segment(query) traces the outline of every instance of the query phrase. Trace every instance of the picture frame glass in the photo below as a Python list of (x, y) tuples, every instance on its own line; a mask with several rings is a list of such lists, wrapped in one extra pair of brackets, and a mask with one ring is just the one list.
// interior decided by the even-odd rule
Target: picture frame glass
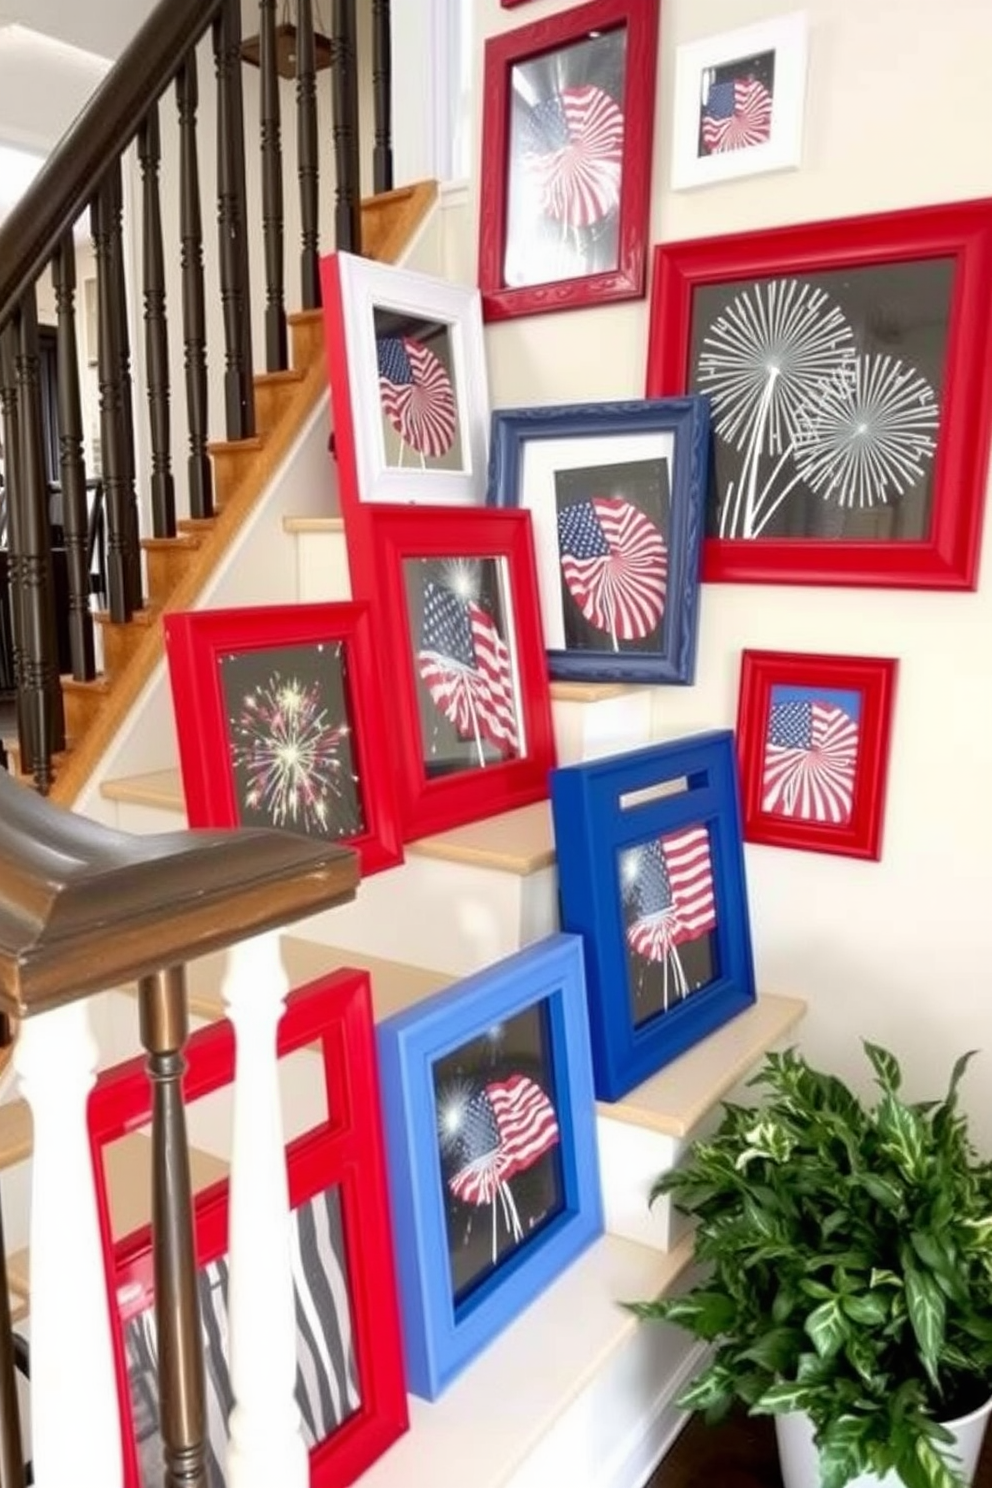
[(454, 556), (439, 558), (407, 558), (403, 563), (409, 636), (416, 687), (423, 765), (428, 781), (527, 757), (513, 621), (513, 607), (506, 558)]
[(928, 537), (935, 506), (935, 468), (945, 376), (955, 261), (950, 256), (765, 276), (696, 286), (692, 295), (689, 364), (690, 390), (711, 398), (714, 434), (713, 484), (707, 511), (707, 536), (731, 540), (918, 542)]
[(692, 823), (619, 848), (616, 866), (622, 916), (630, 1014), (635, 1029), (670, 1013), (717, 980), (721, 974), (710, 831), (704, 823)]
[(350, 688), (348, 648), (342, 640), (226, 651), (217, 657), (238, 823), (243, 826), (276, 827), (306, 836), (343, 840), (361, 835), (369, 828), (353, 727), (354, 712)]
[[(330, 1440), (361, 1408), (344, 1237), (341, 1195), (337, 1185), (331, 1185), (292, 1211), (292, 1240), (297, 1356), (296, 1400), (300, 1410), (303, 1435), (308, 1451)], [(200, 1265), (197, 1276), (205, 1361), (208, 1488), (226, 1488), (225, 1462), (229, 1415), (234, 1404), (228, 1365), (228, 1258), (223, 1254)], [(145, 1306), (123, 1318), (123, 1342), (141, 1488), (157, 1488), (162, 1479), (163, 1446), (157, 1384), (158, 1350), (153, 1306)]]
[(463, 433), (462, 407), (464, 398), (455, 356), (455, 329), (448, 322), (374, 304), (372, 308), (380, 400), (383, 455), (386, 468), (464, 472), (468, 469), (468, 455)]
[(528, 1246), (565, 1208), (565, 1189), (548, 1002), (544, 998), (433, 1061), (432, 1082), (452, 1294), (455, 1308), (466, 1302), (482, 1283)]
[(626, 119), (625, 86), (629, 34), (625, 23), (571, 41), (552, 50), (514, 63), (509, 72), (510, 113), (506, 187), (507, 218), (503, 260), (503, 282), (509, 289), (618, 271), (621, 252), (620, 216)]
[(545, 638), (548, 649), (611, 654), (665, 651), (668, 647), (671, 613), (667, 602), (671, 545), (675, 436), (670, 430), (646, 433), (524, 440), (520, 470), (520, 502), (531, 510)]
[(703, 67), (700, 72), (696, 156), (700, 160), (768, 144), (772, 137), (773, 110), (776, 78), (776, 50), (771, 48), (757, 53)]
[(788, 821), (844, 828), (852, 824), (859, 759), (864, 698), (859, 690), (777, 684), (769, 686), (767, 718), (761, 764), (761, 812)]

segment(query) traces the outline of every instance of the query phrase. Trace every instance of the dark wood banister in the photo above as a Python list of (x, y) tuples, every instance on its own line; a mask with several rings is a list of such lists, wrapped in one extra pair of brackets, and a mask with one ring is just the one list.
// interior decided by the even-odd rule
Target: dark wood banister
[(177, 62), (202, 38), (220, 12), (224, 0), (168, 0), (157, 5), (45, 163), (29, 192), (15, 205), (0, 228), (0, 327), (41, 276), (65, 233), (88, 206), (113, 163), (118, 160), (133, 139), (150, 105), (159, 98), (176, 76)]

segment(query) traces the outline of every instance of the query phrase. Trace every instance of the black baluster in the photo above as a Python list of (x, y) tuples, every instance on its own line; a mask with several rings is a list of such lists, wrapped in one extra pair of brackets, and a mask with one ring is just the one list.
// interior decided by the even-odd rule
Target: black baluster
[(32, 721), (33, 757), (29, 766), (25, 761), (21, 768), (30, 769), (40, 794), (47, 794), (52, 782), (52, 754), (64, 748), (64, 720), (57, 663), (55, 603), (47, 481), (43, 444), (36, 291), (32, 289), (21, 302), (16, 360), (19, 431), (19, 464), (18, 495), (22, 544), (20, 564), (24, 652), (22, 658), (24, 701)]
[(34, 721), (27, 701), (24, 678), (24, 655), (25, 635), (23, 615), (24, 586), (21, 567), (23, 540), (21, 529), (20, 425), (16, 368), (19, 331), (16, 317), (0, 332), (0, 390), (5, 458), (4, 478), (7, 501), (8, 579), (12, 651), (20, 764), (21, 771), (30, 771), (35, 752), (33, 740)]
[(198, 79), (195, 53), (191, 51), (178, 75), (176, 84), (180, 141), (180, 219), (184, 355), (189, 451), (187, 466), (190, 514), (195, 518), (209, 518), (213, 513), (212, 465), (207, 450), (208, 402), (202, 224), (196, 123), (198, 104)]
[(316, 86), (316, 60), (312, 0), (298, 0), (297, 31), (297, 140), (302, 238), (301, 267), (302, 308), (306, 310), (319, 308), (321, 301), (319, 263), (319, 154)]
[(62, 490), (62, 520), (66, 552), (69, 599), (69, 642), (73, 678), (82, 681), (92, 680), (96, 674), (92, 615), (90, 609), (90, 578), (86, 476), (83, 448), (83, 427), (75, 308), (76, 274), (75, 242), (71, 231), (65, 235), (51, 265), (57, 315), (58, 412), (60, 443), (60, 478)]
[(372, 27), (373, 49), (372, 71), (374, 122), (373, 182), (376, 195), (393, 189), (392, 120), (391, 93), (391, 0), (372, 0)]
[(361, 253), (360, 175), (357, 72), (356, 25), (354, 0), (332, 0), (332, 33), (333, 135), (337, 179), (335, 217), (335, 239), (337, 250)]
[(284, 214), (279, 83), (276, 36), (276, 0), (260, 0), (261, 134), (262, 202), (266, 287), (265, 335), (267, 371), (284, 370), (288, 364), (287, 326), (284, 299)]
[(125, 568), (131, 612), (143, 606), (140, 536), (136, 488), (136, 454), (128, 308), (122, 232), (123, 204), (122, 166), (119, 158), (108, 172), (106, 180), (108, 196), (109, 230), (108, 246), (110, 254), (120, 391), (122, 472), (126, 518), (125, 541)]
[(219, 222), (221, 295), (225, 335), (225, 401), (227, 438), (232, 441), (248, 438), (254, 435), (254, 404), (248, 294), (244, 145), (241, 79), (241, 33), (239, 0), (224, 0), (213, 31), (217, 84), (218, 218)]
[(102, 466), (108, 517), (107, 559), (108, 567), (108, 608), (112, 622), (122, 623), (131, 619), (133, 609), (128, 571), (129, 526), (127, 468), (124, 440), (125, 424), (122, 407), (120, 344), (118, 336), (119, 301), (114, 280), (115, 256), (112, 244), (113, 208), (112, 188), (106, 183), (94, 200), (91, 209), (91, 224), (97, 275), (98, 326), (98, 373)]
[(143, 270), (147, 390), (152, 456), (151, 491), (154, 535), (159, 539), (176, 535), (175, 491), (171, 459), (169, 349), (163, 239), (159, 179), (161, 152), (158, 106), (154, 105), (144, 120), (138, 134), (138, 152), (143, 182)]

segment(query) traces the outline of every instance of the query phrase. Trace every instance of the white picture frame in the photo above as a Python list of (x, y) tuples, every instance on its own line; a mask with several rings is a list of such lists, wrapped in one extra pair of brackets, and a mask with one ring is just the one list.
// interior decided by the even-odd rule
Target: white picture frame
[(808, 25), (806, 12), (794, 12), (769, 21), (684, 44), (677, 49), (671, 177), (672, 190), (690, 189), (760, 173), (798, 168), (801, 162), (808, 51)]
[[(357, 504), (382, 503), (459, 507), (484, 506), (486, 494), (490, 413), (480, 293), (476, 290), (346, 253), (336, 253), (325, 260), (323, 274), (325, 320), (342, 512), (347, 517)], [(380, 376), (380, 342), (402, 340), (405, 319), (411, 327), (434, 328), (436, 356), (427, 361), (434, 374), (442, 360), (453, 407), (442, 409), (440, 442), (450, 434), (449, 447), (436, 457), (405, 442), (388, 416)]]

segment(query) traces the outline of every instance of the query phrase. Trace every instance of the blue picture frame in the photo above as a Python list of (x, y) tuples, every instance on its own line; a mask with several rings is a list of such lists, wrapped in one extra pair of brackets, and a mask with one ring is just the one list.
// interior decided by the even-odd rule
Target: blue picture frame
[(596, 1096), (614, 1102), (755, 1001), (755, 982), (747, 900), (735, 740), (732, 731), (712, 731), (552, 772), (551, 787), (563, 929), (584, 936)]
[[(603, 1231), (591, 1055), (587, 1020), (582, 943), (576, 935), (556, 934), (378, 1023), (377, 1032), (382, 1107), (391, 1196), (408, 1390), (431, 1401)], [(558, 1133), (555, 1162), (560, 1201), (553, 1215), (520, 1242), (464, 1296), (456, 1301), (448, 1211), (452, 1199), (445, 1189), (434, 1070), (465, 1047), (536, 1008), (547, 1030)], [(494, 1238), (498, 1204), (492, 1196)], [(480, 1207), (479, 1225), (487, 1223)]]
[[(699, 395), (664, 399), (548, 406), (494, 411), (492, 418), (487, 504), (529, 508), (534, 524), (541, 604), (551, 678), (596, 683), (692, 684), (695, 673), (702, 544), (708, 488), (711, 427), (709, 399)], [(631, 563), (621, 583), (602, 577), (595, 559), (628, 549)]]

